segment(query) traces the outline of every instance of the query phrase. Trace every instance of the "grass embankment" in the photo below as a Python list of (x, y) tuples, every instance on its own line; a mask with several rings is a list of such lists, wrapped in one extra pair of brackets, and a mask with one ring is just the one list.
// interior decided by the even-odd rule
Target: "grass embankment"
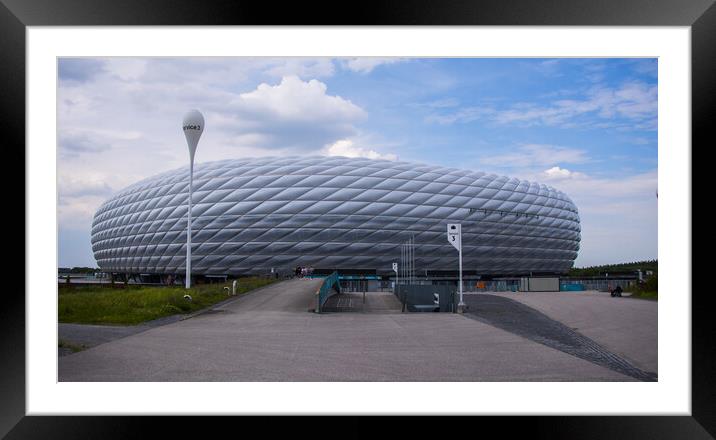
[(77, 344), (60, 339), (58, 342), (58, 347), (61, 348), (66, 348), (70, 350), (74, 353), (81, 351), (87, 348), (85, 345), (81, 344)]
[[(219, 284), (199, 285), (188, 290), (179, 286), (135, 286), (129, 285), (119, 288), (100, 286), (59, 286), (59, 322), (68, 323), (97, 324), (116, 324), (131, 325), (176, 314), (188, 314), (217, 303), (228, 298), (224, 287), (232, 284)], [(237, 280), (237, 294), (242, 294), (254, 289), (273, 283), (277, 279), (253, 277)], [(184, 298), (187, 293), (192, 297), (191, 301)]]
[(652, 292), (636, 291), (631, 293), (631, 298), (643, 299), (652, 300), (658, 300), (658, 292)]
[(625, 289), (630, 292), (632, 298), (644, 299), (653, 300), (658, 300), (658, 274), (654, 274), (647, 279), (643, 284)]

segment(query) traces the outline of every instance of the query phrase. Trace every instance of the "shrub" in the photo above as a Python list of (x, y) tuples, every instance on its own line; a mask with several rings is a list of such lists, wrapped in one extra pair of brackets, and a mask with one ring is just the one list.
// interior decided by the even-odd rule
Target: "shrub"
[(658, 292), (658, 284), (657, 275), (655, 272), (655, 274), (649, 277), (645, 282), (643, 286), (643, 290), (651, 292)]

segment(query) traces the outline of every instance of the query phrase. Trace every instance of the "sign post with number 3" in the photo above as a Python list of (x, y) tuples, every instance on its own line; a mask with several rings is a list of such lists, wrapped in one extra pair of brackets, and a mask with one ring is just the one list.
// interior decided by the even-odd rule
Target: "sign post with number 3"
[(459, 299), (458, 310), (462, 313), (464, 306), (463, 297), (462, 274), (462, 251), (461, 228), (461, 224), (447, 224), (447, 236), (448, 242), (456, 248), (459, 254)]

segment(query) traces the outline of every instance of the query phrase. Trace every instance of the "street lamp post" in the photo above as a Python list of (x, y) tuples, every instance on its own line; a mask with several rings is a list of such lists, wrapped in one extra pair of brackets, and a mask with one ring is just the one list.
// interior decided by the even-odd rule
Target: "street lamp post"
[(186, 269), (186, 278), (185, 286), (187, 290), (191, 287), (191, 245), (192, 223), (192, 203), (193, 181), (193, 165), (195, 153), (198, 143), (204, 128), (204, 119), (202, 114), (197, 110), (191, 110), (184, 115), (182, 127), (184, 132), (189, 150), (190, 161), (189, 174), (188, 220), (187, 221), (187, 246)]

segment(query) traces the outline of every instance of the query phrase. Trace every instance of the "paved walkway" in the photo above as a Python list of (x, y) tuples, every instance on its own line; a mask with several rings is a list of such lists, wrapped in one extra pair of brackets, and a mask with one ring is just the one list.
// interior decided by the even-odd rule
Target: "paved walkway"
[(531, 307), (507, 297), (487, 294), (465, 296), (465, 301), (468, 307), (465, 316), (473, 318), (547, 346), (643, 381), (654, 381), (658, 378), (655, 373), (641, 370), (628, 361), (613, 353), (607, 348), (560, 322)]
[[(151, 327), (144, 325), (125, 326), (115, 325), (96, 325), (63, 323), (59, 323), (58, 328), (58, 336), (59, 340), (79, 347), (88, 348), (148, 330)], [(58, 351), (59, 356), (65, 356), (73, 353), (72, 349), (60, 347)]]
[(533, 308), (558, 321), (589, 338), (643, 370), (656, 373), (658, 369), (658, 301), (653, 301), (626, 297), (612, 298), (608, 292), (586, 291), (582, 292), (544, 292), (494, 293), (492, 294), (513, 299)]
[[(98, 345), (135, 334), (140, 333), (153, 328), (188, 319), (201, 314), (209, 312), (213, 309), (237, 300), (240, 297), (228, 297), (228, 298), (206, 309), (199, 310), (189, 314), (177, 314), (164, 317), (149, 321), (136, 325), (95, 325), (85, 324), (63, 323), (58, 323), (58, 339), (62, 341), (84, 349), (94, 347)], [(75, 352), (67, 347), (59, 347), (58, 352), (58, 356), (66, 356)], [(242, 296), (260, 292), (268, 286), (255, 289), (242, 295)]]
[(295, 279), (273, 285), (196, 317), (155, 328), (110, 342), (59, 359), (59, 381), (426, 381), (629, 381), (633, 378), (462, 315), (447, 313), (331, 313), (319, 315), (309, 312), (314, 306), (314, 295), (322, 280)]

